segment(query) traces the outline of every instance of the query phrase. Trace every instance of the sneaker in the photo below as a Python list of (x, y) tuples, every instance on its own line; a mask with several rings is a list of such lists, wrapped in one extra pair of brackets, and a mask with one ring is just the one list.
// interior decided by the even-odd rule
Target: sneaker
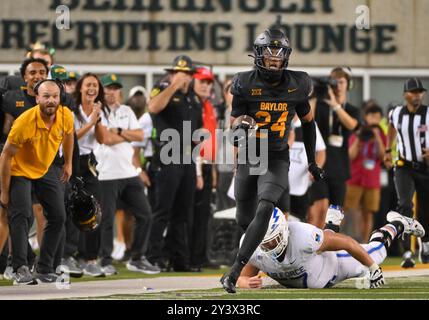
[(424, 242), (420, 241), (419, 244), (420, 244), (419, 255), (419, 259), (421, 263), (425, 264), (429, 263), (429, 242)]
[(125, 263), (129, 261), (131, 258), (131, 251), (130, 249), (126, 249), (122, 258), (121, 260), (120, 258), (120, 261)]
[(114, 239), (114, 248), (111, 255), (114, 260), (120, 261), (123, 257), (126, 250), (126, 246), (125, 243), (117, 241), (118, 240)]
[(3, 278), (7, 280), (13, 280), (15, 279), (15, 275), (16, 275), (14, 271), (13, 273), (13, 267), (11, 266), (7, 266), (3, 274)]
[(226, 273), (225, 273), (220, 280), (220, 282), (222, 285), (223, 289), (229, 293), (236, 293), (236, 285), (237, 279), (234, 278), (230, 275)]
[(129, 261), (126, 265), (127, 269), (131, 271), (138, 272), (142, 272), (146, 274), (157, 274), (161, 272), (160, 268), (156, 266), (151, 264), (146, 258), (147, 257), (143, 257), (139, 260), (135, 261)]
[(417, 237), (422, 237), (425, 235), (425, 231), (421, 224), (416, 220), (402, 215), (397, 212), (393, 211), (390, 211), (387, 215), (387, 221), (391, 223), (392, 222), (397, 221), (403, 224), (404, 228), (403, 234), (408, 234), (413, 235)]
[(69, 277), (79, 278), (83, 276), (83, 270), (79, 267), (77, 262), (74, 258), (70, 256), (70, 257), (61, 260), (61, 264), (62, 265), (58, 266), (57, 270), (60, 269), (61, 271), (65, 271), (71, 276)]
[(97, 261), (88, 261), (83, 268), (83, 274), (94, 277), (104, 277), (106, 276), (103, 271), (102, 268)]
[(401, 264), (401, 267), (404, 268), (413, 268), (415, 265), (415, 261), (412, 256), (412, 252), (410, 251), (406, 251), (403, 255), (403, 260)]
[(343, 211), (342, 210), (340, 206), (330, 205), (327, 211), (325, 222), (327, 224), (331, 224), (335, 226), (340, 226), (341, 223), (344, 217)]
[(61, 279), (61, 277), (55, 273), (40, 273), (36, 272), (34, 275), (34, 278), (38, 281), (36, 282), (40, 284), (43, 283), (55, 283)]
[(101, 269), (105, 276), (110, 276), (118, 274), (118, 272), (116, 268), (111, 264), (105, 266), (101, 266)]
[(22, 265), (22, 266), (18, 268), (15, 274), (13, 284), (16, 285), (33, 285), (38, 283), (31, 273), (27, 265)]

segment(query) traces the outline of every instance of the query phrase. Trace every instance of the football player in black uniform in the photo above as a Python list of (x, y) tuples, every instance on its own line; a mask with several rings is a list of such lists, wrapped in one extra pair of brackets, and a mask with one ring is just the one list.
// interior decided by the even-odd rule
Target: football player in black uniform
[(308, 102), (308, 98), (312, 91), (312, 82), (309, 76), (304, 72), (286, 70), (291, 50), (288, 39), (280, 29), (272, 28), (265, 31), (257, 37), (254, 43), (254, 61), (256, 68), (250, 71), (239, 73), (234, 77), (231, 92), (233, 96), (231, 119), (232, 131), (248, 127), (249, 117), (255, 119), (257, 124), (256, 140), (268, 139), (268, 150), (259, 150), (268, 153), (268, 164), (267, 171), (262, 175), (251, 175), (251, 164), (238, 164), (235, 179), (235, 195), (237, 208), (236, 219), (238, 224), (245, 230), (246, 234), (230, 272), (225, 274), (221, 279), (222, 286), (228, 293), (235, 293), (235, 285), (240, 272), (264, 237), (273, 208), (279, 201), (283, 193), (288, 191), (289, 154), (287, 140), (293, 118), (296, 112), (302, 121), (303, 136), (309, 165), (309, 170), (316, 180), (323, 179), (323, 171), (315, 164), (315, 149), (316, 131), (312, 113)]

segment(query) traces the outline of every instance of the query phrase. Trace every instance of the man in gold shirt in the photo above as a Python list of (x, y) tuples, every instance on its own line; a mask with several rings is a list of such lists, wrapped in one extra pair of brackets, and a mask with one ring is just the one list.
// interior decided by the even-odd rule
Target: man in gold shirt
[[(13, 256), (12, 261), (16, 284), (35, 284), (39, 282), (55, 282), (58, 278), (55, 273), (55, 267), (59, 264), (64, 244), (64, 225), (66, 217), (64, 202), (64, 183), (69, 180), (72, 172), (73, 128), (73, 116), (70, 110), (60, 105), (60, 97), (64, 90), (62, 84), (52, 80), (43, 80), (35, 86), (36, 99), (37, 105), (23, 113), (14, 123), (7, 140), (0, 159), (1, 185), (0, 203), (3, 209), (7, 209)], [(32, 214), (31, 190), (32, 184), (44, 210), (47, 221), (40, 252), (40, 257), (33, 276), (29, 269), (27, 259), (27, 250), (28, 236)], [(61, 144), (65, 163), (62, 169), (52, 164)]]

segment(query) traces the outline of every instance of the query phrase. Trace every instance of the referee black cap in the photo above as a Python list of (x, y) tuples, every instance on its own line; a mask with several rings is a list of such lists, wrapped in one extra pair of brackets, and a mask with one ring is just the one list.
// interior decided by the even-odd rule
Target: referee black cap
[(415, 91), (426, 91), (428, 90), (424, 88), (422, 81), (418, 78), (414, 77), (416, 78), (411, 78), (407, 80), (406, 81), (404, 85), (404, 92)]

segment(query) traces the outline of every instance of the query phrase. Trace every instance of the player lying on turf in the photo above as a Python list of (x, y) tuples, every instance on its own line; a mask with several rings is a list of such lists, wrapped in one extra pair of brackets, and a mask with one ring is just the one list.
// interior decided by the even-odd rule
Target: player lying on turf
[[(424, 236), (425, 232), (421, 224), (417, 221), (392, 211), (387, 214), (387, 224), (372, 233), (368, 244), (360, 244), (350, 237), (333, 231), (329, 229), (322, 230), (310, 224), (299, 222), (288, 222), (283, 214), (279, 209), (275, 208), (272, 215), (266, 235), (239, 276), (237, 284), (239, 288), (262, 288), (262, 280), (259, 274), (260, 269), (270, 277), (286, 287), (295, 288), (327, 288), (347, 279), (363, 276), (369, 272), (369, 288), (376, 288), (384, 284), (384, 280), (381, 268), (379, 266), (387, 256), (387, 251), (393, 240), (398, 238), (405, 234), (410, 234), (420, 237)], [(326, 218), (327, 226), (332, 225), (339, 227), (343, 216), (342, 211), (330, 209)]]

